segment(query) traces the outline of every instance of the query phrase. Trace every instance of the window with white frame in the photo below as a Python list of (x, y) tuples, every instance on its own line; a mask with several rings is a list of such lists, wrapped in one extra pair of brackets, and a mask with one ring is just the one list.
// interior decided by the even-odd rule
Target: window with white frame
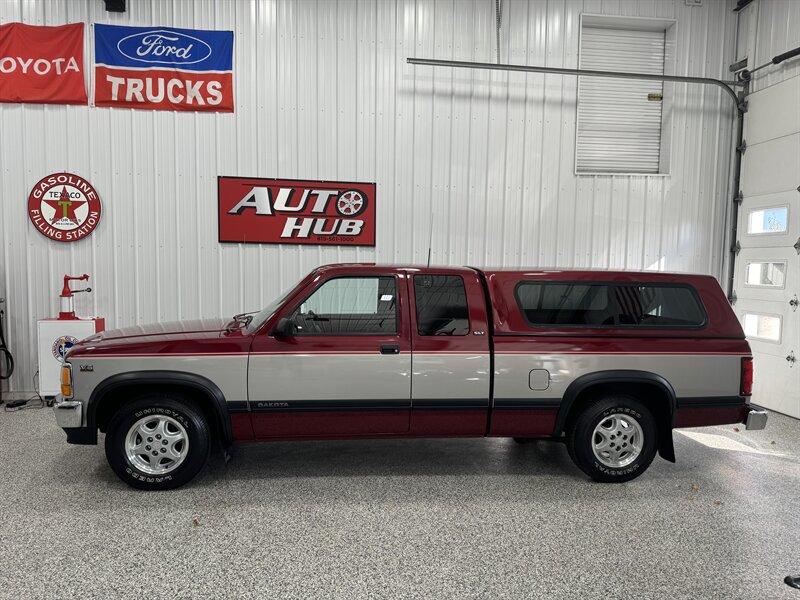
[[(668, 172), (668, 151), (667, 136), (662, 135), (665, 123), (664, 99), (669, 85), (661, 81), (580, 76), (578, 88), (578, 110), (576, 144), (576, 173), (593, 173), (663, 174)], [(675, 27), (673, 21), (583, 15), (581, 20), (580, 69), (644, 73), (662, 75), (671, 70), (673, 59), (671, 50)]]

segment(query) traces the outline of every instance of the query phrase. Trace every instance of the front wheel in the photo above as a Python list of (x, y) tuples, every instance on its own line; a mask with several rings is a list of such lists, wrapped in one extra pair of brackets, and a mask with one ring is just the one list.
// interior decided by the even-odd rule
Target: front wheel
[(569, 453), (576, 465), (594, 480), (602, 482), (623, 482), (632, 480), (642, 474), (654, 459), (658, 445), (657, 425), (651, 412), (639, 401), (629, 396), (615, 395), (598, 399), (587, 406), (577, 415), (566, 437)]
[(177, 488), (191, 480), (200, 470), (208, 459), (210, 447), (210, 433), (208, 424), (202, 412), (183, 399), (164, 395), (147, 395), (121, 407), (110, 422), (105, 442), (106, 455), (110, 466), (121, 479), (133, 487), (148, 490), (164, 490)]

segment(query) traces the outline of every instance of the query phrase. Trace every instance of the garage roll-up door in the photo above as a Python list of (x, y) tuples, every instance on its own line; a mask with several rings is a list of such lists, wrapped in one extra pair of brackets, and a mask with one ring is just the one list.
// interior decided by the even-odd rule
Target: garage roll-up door
[[(658, 173), (661, 142), (662, 105), (660, 101), (648, 100), (648, 94), (663, 94), (663, 82), (591, 77), (579, 77), (577, 150), (576, 171), (580, 173)], [(584, 69), (663, 74), (665, 57), (665, 32), (584, 26), (582, 30), (580, 57), (580, 68)]]

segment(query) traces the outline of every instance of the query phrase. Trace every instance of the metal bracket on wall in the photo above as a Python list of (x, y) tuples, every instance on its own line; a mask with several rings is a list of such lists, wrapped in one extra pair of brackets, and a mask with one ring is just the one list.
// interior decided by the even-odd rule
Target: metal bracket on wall
[(739, 61), (730, 65), (729, 66), (729, 71), (733, 73), (740, 71), (746, 68), (748, 64), (748, 58), (746, 57)]

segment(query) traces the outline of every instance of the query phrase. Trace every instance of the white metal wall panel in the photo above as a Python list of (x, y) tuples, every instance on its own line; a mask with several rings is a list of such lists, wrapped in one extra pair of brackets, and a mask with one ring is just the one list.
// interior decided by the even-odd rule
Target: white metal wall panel
[[(432, 263), (513, 266), (652, 268), (720, 274), (730, 154), (732, 107), (716, 88), (675, 85), (671, 176), (575, 176), (576, 77), (415, 67), (405, 63), (407, 56), (494, 61), (494, 2), (490, 0), (129, 0), (126, 14), (106, 13), (100, 0), (6, 0), (0, 3), (0, 21), (52, 25), (76, 21), (234, 30), (235, 113), (214, 115), (64, 106), (0, 104), (0, 296), (7, 297), (9, 341), (19, 366), (10, 386), (16, 391), (33, 390), (35, 320), (57, 313), (58, 280), (65, 273), (91, 273), (94, 294), (77, 298), (78, 313), (106, 316), (109, 327), (226, 314), (259, 307), (314, 266), (337, 261), (426, 262), (430, 243)], [(376, 248), (352, 248), (217, 244), (216, 177), (222, 175), (377, 181), (378, 219)], [(687, 7), (683, 0), (507, 0), (503, 4), (502, 61), (577, 68), (581, 13), (667, 18), (677, 20), (676, 73), (723, 78), (733, 57), (736, 21), (731, 1), (707, 0), (702, 7)], [(104, 201), (104, 220), (89, 239), (69, 246), (49, 242), (29, 225), (25, 206), (30, 187), (42, 176), (62, 169), (88, 177)], [(91, 32), (87, 27), (86, 62), (92, 61)]]
[[(648, 93), (663, 94), (662, 82), (590, 77), (580, 77), (579, 82), (577, 151), (576, 170), (581, 173), (659, 173), (662, 116), (661, 101), (648, 101)], [(581, 32), (580, 67), (584, 69), (643, 73), (663, 75), (665, 63), (665, 32), (584, 25)]]
[[(738, 27), (737, 59), (748, 58), (748, 68), (753, 68), (769, 62), (775, 56), (800, 46), (800, 3), (796, 0), (757, 0), (742, 9)], [(793, 59), (757, 72), (754, 76), (751, 85), (751, 91), (756, 92), (790, 78), (800, 76), (800, 60)]]

